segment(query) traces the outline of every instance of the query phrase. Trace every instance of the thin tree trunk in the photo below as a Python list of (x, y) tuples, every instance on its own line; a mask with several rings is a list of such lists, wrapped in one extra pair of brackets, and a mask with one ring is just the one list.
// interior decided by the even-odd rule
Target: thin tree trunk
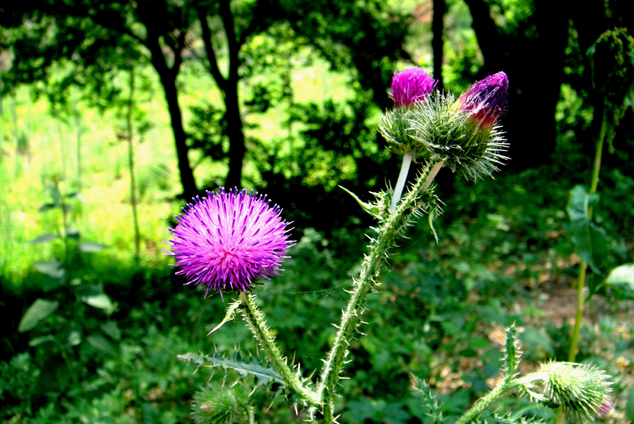
[(443, 91), (444, 87), (443, 82), (442, 66), (443, 62), (443, 51), (444, 19), (443, 19), (446, 12), (446, 0), (433, 0), (433, 12), (432, 27), (433, 37), (432, 41), (433, 57), (433, 75), (438, 82), (436, 87), (439, 91)]
[(140, 253), (140, 232), (138, 218), (136, 192), (135, 170), (133, 136), (133, 117), (134, 99), (135, 79), (134, 68), (130, 69), (129, 93), (128, 110), (126, 122), (127, 126), (128, 156), (128, 161), (130, 177), (130, 198), (132, 210), (133, 220), (135, 248), (135, 260), (138, 264)]
[[(189, 161), (188, 154), (187, 137), (183, 127), (182, 116), (178, 98), (178, 94), (176, 86), (176, 79), (179, 70), (176, 62), (171, 70), (168, 66), (156, 33), (152, 32), (148, 26), (148, 37), (145, 44), (151, 53), (151, 62), (158, 74), (164, 90), (165, 97), (169, 110), (176, 149), (181, 182), (183, 189), (183, 196), (186, 198), (191, 198), (195, 196), (198, 191), (192, 169)], [(175, 53), (180, 55), (180, 51)]]
[(227, 121), (227, 134), (230, 140), (229, 155), (229, 170), (225, 182), (225, 187), (230, 188), (236, 187), (241, 188), (241, 181), (244, 157), (246, 152), (245, 140), (241, 115), (239, 105), (238, 80), (233, 81), (228, 81), (225, 92), (225, 103), (226, 109), (225, 118)]

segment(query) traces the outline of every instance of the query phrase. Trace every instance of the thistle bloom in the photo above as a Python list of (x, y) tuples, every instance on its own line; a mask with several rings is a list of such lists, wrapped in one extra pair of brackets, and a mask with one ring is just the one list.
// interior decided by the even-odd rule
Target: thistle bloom
[(395, 71), (392, 82), (391, 89), (391, 97), (394, 101), (396, 108), (408, 107), (413, 106), (417, 100), (424, 100), (433, 90), (437, 83), (432, 76), (426, 73), (422, 68), (416, 67), (406, 67), (401, 73)]
[(219, 194), (207, 192), (207, 197), (196, 197), (180, 215), (175, 216), (179, 222), (175, 229), (168, 229), (175, 235), (170, 241), (173, 252), (166, 251), (177, 259), (175, 265), (182, 268), (177, 274), (184, 275), (188, 280), (188, 284), (202, 284), (206, 286), (205, 298), (210, 290), (218, 290), (222, 296), (222, 290), (249, 291), (259, 277), (268, 279), (273, 275), (279, 275), (280, 267), (287, 249), (293, 244), (288, 239), (288, 223), (280, 219), (281, 210), (277, 205), (270, 207), (266, 197), (253, 192), (249, 193), (245, 190), (238, 192), (237, 188), (228, 192), (221, 188)]
[(457, 103), (459, 109), (468, 114), (472, 121), (476, 122), (479, 128), (487, 127), (492, 128), (500, 117), (505, 112), (508, 96), (508, 80), (505, 72), (500, 72), (491, 75), (482, 80), (475, 83), (468, 88), (466, 92), (461, 95)]

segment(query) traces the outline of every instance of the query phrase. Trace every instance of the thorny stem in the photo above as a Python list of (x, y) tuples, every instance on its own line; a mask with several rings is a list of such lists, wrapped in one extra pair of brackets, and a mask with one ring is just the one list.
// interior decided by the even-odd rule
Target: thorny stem
[(259, 311), (254, 301), (254, 296), (250, 294), (240, 293), (239, 297), (240, 305), (239, 310), (258, 342), (265, 352), (267, 358), (276, 370), (282, 377), (286, 385), (294, 391), (307, 404), (312, 407), (318, 407), (320, 404), (319, 397), (312, 391), (304, 386), (299, 377), (299, 373), (294, 373), (288, 365), (285, 358), (282, 358), (280, 350), (274, 341), (274, 336), (270, 333), (269, 329), (266, 325), (263, 314)]
[(363, 262), (361, 272), (358, 278), (354, 280), (354, 284), (348, 304), (342, 315), (333, 346), (326, 359), (323, 366), (320, 380), (317, 386), (317, 397), (324, 400), (323, 414), (326, 423), (335, 423), (334, 404), (336, 398), (335, 387), (339, 379), (348, 351), (349, 342), (361, 320), (361, 316), (365, 310), (367, 297), (377, 285), (377, 278), (380, 272), (380, 268), (387, 255), (387, 251), (392, 245), (397, 235), (407, 224), (412, 215), (416, 213), (418, 208), (417, 203), (422, 193), (428, 190), (434, 177), (443, 163), (438, 161), (430, 170), (428, 166), (395, 211), (391, 213), (379, 230), (377, 239), (372, 242), (371, 250)]
[(401, 168), (396, 186), (394, 192), (390, 208), (391, 213), (392, 212), (396, 211), (396, 207), (401, 197), (404, 186), (407, 179), (408, 173), (411, 163), (415, 156), (414, 151), (410, 151), (404, 154)]
[(514, 386), (509, 383), (509, 379), (504, 379), (503, 381), (484, 397), (477, 401), (470, 410), (469, 410), (454, 424), (466, 424), (470, 422), (485, 411), (486, 409), (490, 407), (492, 403), (500, 398)]

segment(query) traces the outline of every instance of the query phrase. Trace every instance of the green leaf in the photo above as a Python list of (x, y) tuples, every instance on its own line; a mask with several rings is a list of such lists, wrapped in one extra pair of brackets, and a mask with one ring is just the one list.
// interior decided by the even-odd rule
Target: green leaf
[(214, 332), (224, 325), (225, 323), (234, 319), (236, 312), (236, 310), (240, 307), (241, 303), (240, 301), (237, 301), (233, 303), (228, 307), (227, 312), (224, 319), (214, 328), (208, 333), (208, 335), (212, 334)]
[(21, 332), (26, 332), (36, 327), (39, 323), (47, 318), (55, 312), (59, 305), (59, 301), (50, 301), (43, 299), (37, 299), (26, 311), (19, 324), (18, 331)]
[(34, 338), (29, 341), (29, 346), (34, 347), (38, 346), (42, 344), (55, 341), (55, 338), (51, 335), (45, 335), (47, 336), (38, 337)]
[(613, 269), (608, 276), (606, 280), (606, 284), (614, 289), (619, 299), (624, 300), (634, 300), (634, 264), (624, 264)]
[(630, 390), (629, 394), (628, 395), (627, 402), (625, 410), (625, 414), (627, 418), (630, 422), (634, 422), (634, 385)]
[(255, 376), (256, 380), (256, 387), (260, 385), (267, 385), (273, 381), (283, 385), (285, 384), (280, 374), (275, 370), (262, 366), (260, 362), (256, 359), (251, 357), (249, 361), (244, 361), (241, 357), (239, 351), (234, 351), (232, 359), (225, 358), (216, 352), (212, 356), (190, 353), (182, 355), (178, 355), (178, 359), (188, 363), (194, 363), (199, 366), (212, 367), (220, 367), (224, 370), (231, 369), (235, 371), (242, 377), (249, 375)]
[(571, 220), (570, 228), (571, 238), (577, 249), (577, 255), (583, 260), (585, 260), (595, 273), (601, 274), (599, 268), (606, 258), (608, 251), (608, 242), (607, 235), (604, 229), (598, 226), (591, 221), (588, 211), (589, 205), (599, 199), (597, 194), (590, 196), (586, 191), (584, 186), (578, 185), (571, 190), (570, 197), (567, 207), (567, 211)]
[(344, 187), (339, 185), (338, 187), (340, 188), (353, 197), (362, 208), (363, 210), (367, 212), (371, 215), (375, 217), (379, 217), (379, 210), (378, 206), (367, 203), (364, 202), (359, 199), (358, 196)]
[(121, 336), (121, 331), (118, 327), (115, 321), (109, 321), (108, 322), (102, 325), (101, 324), (101, 329), (109, 336), (113, 339), (116, 340), (120, 340)]
[(59, 238), (59, 236), (54, 234), (43, 234), (33, 239), (28, 242), (30, 244), (35, 244), (49, 242), (51, 241)]
[(108, 355), (116, 357), (117, 356), (117, 352), (114, 346), (106, 339), (102, 336), (96, 335), (92, 335), (87, 338), (87, 342), (94, 348)]
[(66, 233), (66, 237), (70, 239), (77, 240), (79, 240), (81, 236), (80, 231), (77, 229), (73, 228), (69, 228)]
[(85, 242), (78, 245), (78, 249), (83, 252), (99, 252), (108, 248), (109, 246), (104, 245), (102, 244), (91, 242)]
[(62, 266), (58, 261), (44, 261), (42, 262), (35, 262), (34, 267), (40, 272), (46, 275), (51, 278), (55, 279), (60, 280), (64, 278), (66, 274), (65, 270)]
[(38, 212), (45, 212), (49, 210), (53, 209), (57, 207), (57, 205), (52, 203), (48, 203), (43, 205), (38, 209)]
[(81, 296), (81, 300), (87, 304), (96, 308), (103, 309), (113, 309), (113, 304), (109, 297), (103, 293), (98, 294), (90, 296)]

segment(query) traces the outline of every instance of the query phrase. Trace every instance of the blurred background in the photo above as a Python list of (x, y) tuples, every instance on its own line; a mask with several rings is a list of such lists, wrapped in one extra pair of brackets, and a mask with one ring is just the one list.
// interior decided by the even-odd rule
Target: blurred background
[[(435, 221), (441, 242), (436, 243), (426, 221), (412, 227), (383, 274), (381, 292), (370, 298), (363, 338), (354, 340), (338, 407), (344, 423), (416, 423), (430, 421), (421, 399), (411, 390), (410, 371), (429, 382), (444, 403), (444, 415), (451, 418), (491, 387), (499, 374), (503, 328), (516, 321), (522, 331), (525, 371), (550, 358), (566, 360), (575, 308), (574, 284), (579, 264), (566, 210), (572, 187), (590, 183), (597, 141), (604, 121), (605, 144), (594, 220), (605, 232), (604, 254), (588, 275), (591, 295), (577, 361), (593, 361), (614, 375), (616, 408), (604, 421), (629, 422), (634, 416), (634, 392), (630, 392), (634, 342), (631, 315), (634, 281), (625, 279), (619, 287), (602, 284), (612, 268), (634, 261), (634, 161), (632, 6), (628, 0), (551, 1), (537, 0), (222, 0), (38, 0), (0, 4), (0, 309), (0, 415), (7, 422), (190, 423), (193, 394), (210, 382), (245, 385), (258, 422), (302, 422), (307, 415), (290, 407), (276, 389), (222, 370), (201, 369), (179, 362), (175, 355), (190, 352), (258, 355), (250, 334), (238, 319), (207, 338), (229, 303), (214, 295), (203, 300), (203, 288), (185, 287), (162, 250), (180, 209), (191, 197), (220, 186), (254, 188), (282, 207), (297, 243), (284, 265), (286, 272), (256, 290), (284, 352), (301, 363), (306, 375), (318, 368), (331, 343), (350, 280), (360, 266), (369, 219), (338, 184), (366, 199), (397, 179), (401, 158), (388, 152), (377, 130), (382, 111), (392, 106), (388, 91), (394, 71), (416, 64), (433, 73), (440, 89), (459, 94), (475, 81), (503, 70), (511, 81), (508, 111), (502, 120), (510, 146), (510, 160), (494, 180), (466, 183), (444, 168), (436, 178), (445, 213)], [(512, 406), (518, 413), (550, 419), (550, 412), (516, 402)]]

